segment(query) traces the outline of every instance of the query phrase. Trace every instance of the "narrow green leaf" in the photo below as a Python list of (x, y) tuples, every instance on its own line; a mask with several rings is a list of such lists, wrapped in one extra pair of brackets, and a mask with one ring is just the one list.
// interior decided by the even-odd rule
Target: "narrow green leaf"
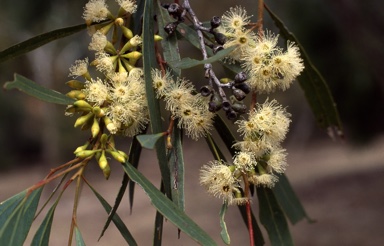
[[(14, 246), (23, 245), (24, 242), (31, 227), (37, 208), (41, 193), (43, 188), (39, 188), (31, 192), (28, 196), (26, 192), (23, 192), (15, 196), (0, 204), (2, 208), (3, 206), (8, 207), (0, 210), (7, 216), (1, 219), (0, 230), (0, 245), (10, 245)], [(26, 195), (22, 201), (18, 202), (16, 201), (20, 199), (21, 194), (25, 194)], [(13, 205), (17, 202), (17, 206)], [(12, 208), (12, 210), (8, 209)]]
[(7, 90), (16, 89), (36, 98), (40, 100), (45, 101), (51, 103), (66, 105), (72, 104), (75, 100), (54, 90), (48, 89), (18, 74), (14, 74), (14, 81), (6, 82), (3, 87), (3, 88)]
[[(153, 242), (153, 246), (161, 246), (162, 244), (163, 235), (164, 223), (164, 217), (157, 209), (156, 213), (154, 225), (154, 231)], [(161, 182), (160, 187), (160, 192), (163, 193), (164, 193), (164, 186), (163, 182)]]
[(101, 238), (104, 234), (108, 227), (109, 227), (110, 223), (115, 215), (118, 208), (124, 195), (129, 180), (128, 175), (127, 175), (124, 173), (122, 184), (117, 195), (115, 199), (115, 202), (113, 207), (109, 213), (107, 220), (103, 228), (98, 240), (102, 239)]
[(313, 222), (313, 220), (309, 218), (304, 209), (300, 201), (297, 197), (288, 180), (286, 176), (283, 174), (279, 176), (279, 181), (277, 182), (272, 190), (278, 202), (292, 224), (294, 224), (301, 220), (306, 217), (309, 222)]
[(172, 134), (172, 148), (169, 153), (170, 154), (169, 165), (171, 173), (171, 182), (173, 185), (172, 190), (172, 200), (180, 209), (184, 211), (185, 207), (184, 192), (185, 172), (184, 161), (182, 141), (182, 130), (177, 127), (177, 120), (175, 120), (173, 129)]
[(209, 148), (215, 159), (216, 160), (221, 160), (225, 161), (226, 159), (222, 152), (221, 152), (220, 148), (219, 148), (214, 140), (211, 135), (207, 135), (205, 138)]
[(12, 58), (14, 58), (23, 54), (31, 51), (52, 41), (71, 35), (80, 31), (86, 29), (87, 25), (85, 24), (82, 24), (74, 26), (59, 29), (42, 34), (34, 37), (15, 45), (4, 50), (0, 52), (0, 63), (1, 63)]
[(266, 188), (262, 187), (257, 187), (257, 194), (259, 202), (259, 214), (261, 222), (267, 230), (272, 246), (287, 246), (294, 245), (289, 231), (288, 224), (286, 220), (285, 216), (278, 203), (271, 189)]
[(222, 239), (225, 244), (229, 245), (230, 243), (230, 237), (228, 233), (227, 227), (225, 221), (225, 214), (227, 210), (228, 206), (228, 205), (225, 201), (222, 205), (220, 212), (220, 225), (222, 229), (220, 233)]
[[(156, 97), (154, 89), (152, 85), (151, 71), (154, 66), (155, 68), (156, 55), (154, 47), (154, 18), (153, 20), (154, 12), (154, 7), (153, 0), (146, 0), (144, 5), (143, 24), (143, 34), (142, 32), (143, 42), (142, 46), (143, 50), (143, 65), (145, 84), (146, 94), (148, 103), (148, 107), (150, 118), (151, 129), (152, 133), (158, 133), (163, 132), (162, 125), (162, 119), (161, 115), (159, 102)], [(166, 154), (166, 150), (164, 141), (158, 141), (156, 144), (156, 150), (158, 162), (162, 178), (167, 196), (171, 197), (170, 171), (168, 165)]]
[(25, 190), (21, 192), (4, 201), (0, 203), (0, 228), (4, 227), (3, 226), (6, 222), (8, 218), (24, 198), (26, 194), (27, 191)]
[(75, 237), (76, 245), (79, 246), (84, 246), (86, 245), (84, 241), (80, 231), (78, 227), (76, 225), (75, 227)]
[(156, 146), (157, 141), (165, 135), (165, 133), (163, 132), (155, 134), (149, 134), (137, 135), (136, 138), (138, 140), (142, 147), (149, 149), (154, 149)]
[[(137, 245), (136, 241), (135, 240), (126, 226), (117, 213), (115, 213), (112, 219), (112, 220), (119, 231), (128, 244), (129, 245)], [(108, 214), (111, 212), (112, 208), (108, 203), (92, 186), (84, 179), (85, 182), (94, 193)]]
[(172, 67), (181, 69), (185, 69), (194, 67), (199, 65), (203, 65), (208, 63), (212, 63), (216, 61), (220, 60), (224, 58), (236, 48), (234, 46), (220, 51), (216, 54), (212, 56), (205, 60), (197, 60), (189, 58), (190, 57), (184, 58), (180, 61), (169, 61), (168, 64)]
[(40, 226), (35, 234), (33, 239), (31, 243), (31, 246), (44, 246), (49, 245), (49, 241), (52, 225), (54, 214), (59, 200), (56, 200), (56, 201), (49, 210), (46, 215)]
[[(139, 161), (141, 154), (142, 148), (140, 144), (136, 138), (133, 138), (132, 141), (129, 152), (129, 157), (128, 161), (136, 168), (138, 168), (139, 162)], [(132, 213), (133, 202), (134, 198), (135, 182), (129, 179), (129, 194), (130, 212)], [(146, 129), (144, 133), (146, 132), (147, 128)]]
[[(160, 14), (157, 19), (158, 25), (159, 35), (163, 37), (161, 44), (163, 52), (164, 59), (168, 64), (171, 60), (176, 62), (181, 60), (178, 45), (178, 41), (176, 35), (169, 35), (164, 31), (164, 27), (169, 23), (173, 21), (174, 21), (172, 17), (170, 17), (168, 11), (164, 8), (160, 6), (160, 1), (157, 1), (157, 10)], [(181, 69), (177, 68), (173, 68), (174, 72), (176, 76), (180, 76), (181, 72)]]
[(201, 228), (192, 220), (170, 200), (161, 192), (144, 176), (129, 163), (124, 163), (123, 168), (130, 178), (142, 187), (150, 199), (154, 207), (166, 218), (182, 231), (196, 241), (202, 245), (217, 245), (202, 228)]
[(298, 77), (299, 84), (303, 90), (320, 127), (328, 130), (328, 134), (333, 138), (343, 136), (342, 125), (336, 105), (325, 80), (321, 74), (313, 64), (306, 52), (297, 39), (288, 29), (280, 19), (266, 6), (266, 9), (280, 31), (280, 32), (285, 39), (295, 42), (300, 49), (305, 68), (303, 74)]

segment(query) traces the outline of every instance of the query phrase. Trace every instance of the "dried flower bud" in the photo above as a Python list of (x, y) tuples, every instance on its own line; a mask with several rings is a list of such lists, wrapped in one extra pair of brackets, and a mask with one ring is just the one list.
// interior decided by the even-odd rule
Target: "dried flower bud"
[(232, 92), (235, 97), (238, 101), (242, 101), (246, 96), (246, 93), (241, 90), (242, 89), (238, 89), (234, 88)]
[(227, 39), (227, 38), (224, 34), (217, 32), (212, 32), (215, 38), (215, 40), (218, 44), (223, 45), (224, 45)]
[(206, 86), (202, 86), (200, 89), (200, 92), (202, 96), (206, 97), (212, 94), (213, 92), (213, 88), (211, 86), (207, 85)]
[(242, 71), (243, 72), (241, 72), (237, 74), (236, 75), (234, 79), (235, 83), (238, 84), (242, 83), (247, 80), (247, 75), (246, 73)]
[(229, 120), (235, 120), (237, 118), (237, 114), (231, 107), (230, 110), (226, 111), (226, 115)]
[(235, 84), (235, 87), (241, 90), (246, 94), (248, 94), (251, 90), (251, 89), (247, 83), (241, 83), (239, 84)]
[(179, 22), (171, 22), (167, 24), (164, 28), (165, 32), (169, 35), (173, 34), (176, 30), (178, 23)]
[(212, 50), (214, 54), (215, 54), (221, 50), (222, 50), (225, 48), (221, 45), (217, 45), (213, 47)]
[(212, 29), (217, 28), (219, 25), (220, 27), (221, 22), (221, 18), (217, 16), (213, 16), (210, 22), (211, 26)]

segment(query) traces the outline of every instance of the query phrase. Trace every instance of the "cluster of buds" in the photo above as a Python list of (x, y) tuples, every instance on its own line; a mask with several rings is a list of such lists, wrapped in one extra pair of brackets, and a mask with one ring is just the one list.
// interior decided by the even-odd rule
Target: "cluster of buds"
[[(243, 100), (250, 91), (249, 87), (245, 81), (247, 80), (247, 75), (243, 72), (239, 72), (234, 78), (234, 80), (230, 80), (229, 78), (222, 78), (220, 81), (221, 85), (219, 88), (219, 92), (216, 92), (213, 87), (209, 85), (203, 86), (200, 89), (201, 95), (206, 97), (210, 96), (209, 107), (209, 111), (214, 113), (222, 109), (226, 112), (226, 117), (231, 120), (237, 119), (238, 115), (246, 113), (247, 108), (243, 101)], [(232, 94), (228, 100), (222, 88), (224, 86), (231, 89)]]
[(185, 9), (180, 6), (179, 4), (175, 3), (167, 4), (169, 3), (163, 3), (165, 4), (160, 5), (168, 11), (168, 12), (176, 21), (168, 23), (164, 28), (165, 32), (170, 35), (171, 35), (176, 31), (177, 27), (180, 23), (184, 22), (185, 18), (184, 18), (186, 13)]
[[(138, 61), (142, 57), (141, 48), (142, 38), (138, 35), (134, 35), (132, 31), (125, 25), (131, 14), (135, 13), (137, 6), (133, 0), (116, 0), (120, 7), (116, 15), (111, 14), (104, 0), (91, 0), (85, 5), (83, 17), (88, 25), (92, 38), (88, 48), (95, 52), (95, 59), (89, 63), (88, 58), (77, 60), (70, 69), (70, 76), (75, 78), (66, 83), (72, 90), (66, 95), (77, 100), (66, 108), (66, 115), (80, 114), (75, 122), (74, 126), (82, 129), (91, 131), (91, 137), (88, 143), (75, 149), (75, 155), (80, 158), (86, 158), (95, 157), (106, 178), (110, 176), (110, 169), (107, 154), (123, 164), (127, 159), (127, 154), (115, 148), (113, 141), (113, 135), (120, 134), (127, 136), (134, 136), (143, 130), (149, 121), (143, 73), (142, 68), (136, 66)], [(92, 77), (88, 65), (94, 66), (102, 77)], [(154, 36), (155, 41), (161, 40), (161, 36)], [(77, 77), (81, 77), (86, 81), (79, 81)], [(118, 33), (121, 33), (121, 38), (118, 38)], [(108, 134), (103, 132), (108, 129)]]
[(128, 157), (124, 152), (115, 148), (115, 144), (114, 142), (113, 135), (108, 136), (107, 134), (102, 134), (100, 138), (99, 147), (95, 149), (90, 150), (86, 149), (90, 146), (90, 142), (88, 142), (83, 145), (78, 147), (74, 152), (77, 157), (83, 159), (95, 157), (99, 165), (99, 166), (103, 173), (105, 178), (108, 179), (110, 175), (111, 169), (106, 154), (110, 155), (117, 161), (121, 163), (125, 163), (127, 161)]

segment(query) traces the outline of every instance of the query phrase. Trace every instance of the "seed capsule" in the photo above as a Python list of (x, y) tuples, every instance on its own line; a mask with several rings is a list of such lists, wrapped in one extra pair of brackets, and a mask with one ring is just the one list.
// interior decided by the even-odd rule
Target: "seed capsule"
[(206, 97), (212, 94), (213, 90), (213, 88), (211, 86), (207, 85), (206, 86), (202, 86), (200, 89), (200, 92), (202, 96)]
[(237, 74), (236, 75), (234, 79), (235, 83), (237, 84), (242, 83), (247, 80), (247, 75), (246, 73), (242, 71), (243, 72), (241, 72)]
[(221, 18), (217, 16), (213, 16), (210, 22), (211, 26), (212, 29), (217, 28), (219, 25), (220, 27), (221, 22)]
[(234, 88), (232, 92), (235, 97), (238, 101), (242, 101), (246, 96), (246, 93), (239, 89)]

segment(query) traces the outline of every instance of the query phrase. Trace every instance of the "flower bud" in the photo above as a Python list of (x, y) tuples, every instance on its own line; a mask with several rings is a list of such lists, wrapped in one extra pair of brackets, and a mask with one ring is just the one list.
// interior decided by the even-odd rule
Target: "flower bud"
[(237, 102), (232, 104), (232, 109), (236, 112), (240, 114), (243, 114), (247, 112), (247, 106), (243, 103)]
[(171, 22), (169, 23), (164, 27), (164, 31), (169, 35), (171, 35), (176, 31), (178, 23), (176, 22)]
[(108, 140), (108, 135), (104, 133), (103, 133), (100, 139), (101, 144), (102, 146), (106, 146), (106, 144)]
[(219, 25), (220, 27), (221, 22), (221, 18), (217, 16), (213, 16), (210, 22), (211, 28), (213, 29), (218, 27)]
[(78, 90), (72, 90), (66, 94), (67, 97), (68, 95), (68, 97), (76, 99), (81, 100), (85, 99), (86, 96), (85, 95), (82, 91)]
[(128, 28), (124, 26), (121, 26), (121, 29), (123, 34), (127, 39), (131, 39), (133, 36), (133, 32)]
[(216, 42), (221, 45), (224, 45), (227, 39), (227, 38), (224, 34), (217, 32), (213, 32), (214, 37)]
[(103, 172), (105, 178), (108, 179), (110, 175), (111, 170), (110, 169), (110, 165), (109, 167), (108, 161), (105, 155), (105, 152), (103, 151), (99, 159), (98, 160), (99, 167), (100, 167)]
[(104, 115), (103, 119), (106, 127), (111, 134), (113, 134), (117, 133), (118, 130), (116, 126), (109, 117), (105, 116)]
[(75, 156), (78, 152), (86, 150), (89, 145), (89, 142), (87, 142), (82, 146), (77, 147), (75, 151), (74, 152)]
[(200, 89), (200, 92), (202, 96), (206, 97), (212, 94), (213, 90), (213, 88), (211, 86), (207, 85), (206, 86), (202, 86)]
[(229, 120), (235, 120), (237, 118), (237, 114), (232, 108), (226, 111), (226, 115)]
[(79, 150), (76, 154), (75, 152), (76, 157), (82, 158), (84, 159), (90, 157), (91, 157), (99, 150), (84, 150), (80, 151)]
[(84, 89), (85, 85), (83, 82), (76, 80), (69, 80), (71, 81), (67, 81), (66, 84), (67, 85), (71, 88), (74, 89), (79, 90)]
[(232, 81), (228, 78), (221, 78), (220, 81), (222, 84), (227, 84), (231, 82)]
[(232, 90), (232, 92), (235, 97), (238, 101), (242, 101), (246, 96), (245, 92), (241, 91), (243, 90), (237, 89), (236, 88)]
[(74, 102), (73, 105), (77, 108), (86, 108), (91, 109), (92, 107), (89, 103), (84, 100), (78, 100)]
[(115, 160), (121, 163), (125, 163), (127, 160), (128, 159), (123, 156), (125, 155), (123, 155), (117, 151), (108, 151)]
[(93, 138), (97, 138), (96, 137), (99, 133), (100, 132), (100, 128), (99, 123), (96, 117), (94, 117), (93, 123), (91, 129), (91, 133)]
[(105, 116), (105, 112), (103, 108), (102, 110), (99, 106), (96, 106), (92, 108), (92, 112), (97, 118), (101, 118), (101, 117)]
[(247, 80), (247, 75), (246, 73), (242, 71), (243, 72), (241, 72), (237, 74), (236, 75), (234, 79), (235, 83), (237, 84), (242, 83)]
[(251, 89), (247, 83), (243, 82), (244, 83), (236, 84), (235, 83), (235, 87), (241, 90), (246, 94), (248, 94), (251, 90)]
[(79, 126), (81, 126), (85, 124), (89, 121), (92, 120), (93, 114), (94, 113), (89, 112), (88, 114), (81, 116), (77, 119), (74, 125), (75, 128)]
[(154, 35), (154, 41), (157, 42), (163, 40), (163, 38), (159, 35)]

